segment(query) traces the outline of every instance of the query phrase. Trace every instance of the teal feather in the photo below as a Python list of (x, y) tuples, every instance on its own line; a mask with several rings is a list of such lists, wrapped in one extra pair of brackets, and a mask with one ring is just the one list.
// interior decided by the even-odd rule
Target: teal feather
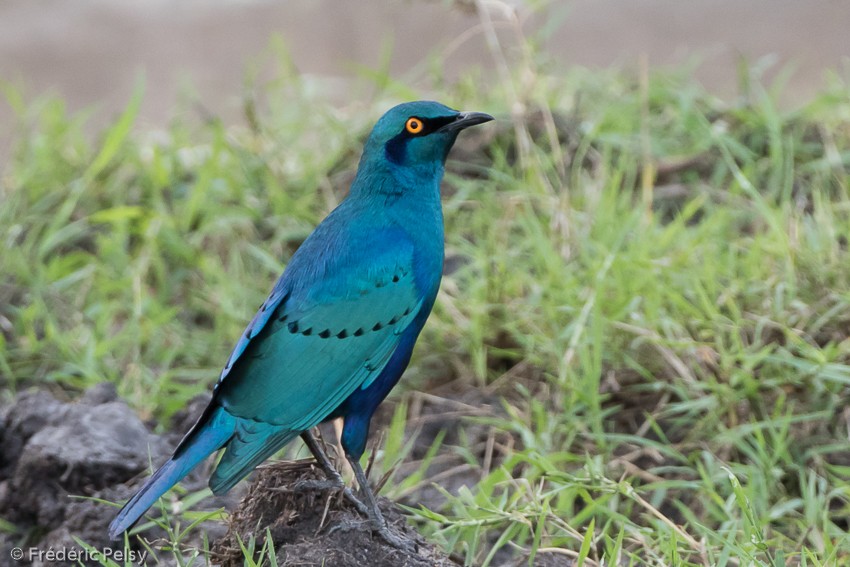
[(215, 469), (209, 480), (209, 486), (213, 493), (218, 494), (225, 493), (258, 465), (274, 454), (300, 434), (300, 431), (294, 431), (271, 425), (242, 420), (236, 432), (227, 445), (227, 449)]

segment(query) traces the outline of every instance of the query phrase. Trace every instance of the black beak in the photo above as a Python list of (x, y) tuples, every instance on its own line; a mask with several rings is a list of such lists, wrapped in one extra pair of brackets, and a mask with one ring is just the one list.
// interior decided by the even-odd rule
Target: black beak
[(446, 132), (450, 133), (459, 131), (472, 126), (488, 122), (494, 120), (494, 117), (488, 114), (479, 112), (460, 112), (453, 121), (443, 126), (436, 130), (438, 132)]

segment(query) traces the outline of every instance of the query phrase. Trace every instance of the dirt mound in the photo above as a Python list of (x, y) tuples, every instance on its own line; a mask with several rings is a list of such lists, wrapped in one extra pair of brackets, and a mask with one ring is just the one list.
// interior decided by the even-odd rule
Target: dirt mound
[(290, 489), (303, 480), (325, 480), (324, 474), (309, 460), (270, 464), (261, 468), (239, 508), (232, 514), (228, 534), (216, 542), (213, 551), (213, 560), (224, 567), (241, 567), (245, 560), (241, 548), (253, 539), (258, 553), (263, 549), (267, 535), (271, 536), (279, 565), (292, 566), (332, 565), (336, 567), (455, 567), (455, 563), (426, 541), (407, 524), (396, 506), (386, 498), (379, 498), (382, 512), (393, 530), (415, 544), (416, 552), (407, 553), (390, 546), (372, 533), (366, 520), (336, 491), (326, 491), (308, 488)]

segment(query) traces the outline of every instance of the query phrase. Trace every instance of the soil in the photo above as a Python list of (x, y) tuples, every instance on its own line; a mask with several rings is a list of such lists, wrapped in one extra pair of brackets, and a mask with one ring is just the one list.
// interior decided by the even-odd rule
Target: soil
[(262, 550), (268, 536), (272, 538), (279, 565), (357, 567), (368, 565), (376, 567), (447, 567), (457, 565), (409, 526), (395, 504), (385, 498), (379, 498), (380, 508), (391, 529), (414, 545), (415, 551), (405, 552), (390, 546), (372, 532), (368, 523), (338, 492), (299, 488), (295, 490), (287, 489), (304, 480), (325, 480), (324, 474), (309, 460), (276, 463), (263, 466), (239, 507), (231, 516), (227, 535), (216, 542), (213, 551), (213, 561), (225, 567), (241, 567), (245, 561), (241, 545), (254, 539), (256, 551)]

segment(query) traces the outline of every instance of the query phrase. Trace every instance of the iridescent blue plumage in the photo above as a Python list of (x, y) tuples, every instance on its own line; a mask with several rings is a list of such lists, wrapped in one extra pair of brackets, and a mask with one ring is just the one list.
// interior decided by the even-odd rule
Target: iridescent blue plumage
[[(323, 421), (339, 417), (344, 419), (342, 444), (362, 486), (364, 478), (357, 462), (363, 453), (372, 414), (406, 369), (416, 340), (433, 306), (440, 282), (443, 260), (443, 226), (439, 190), (445, 159), (460, 129), (493, 119), (481, 113), (460, 113), (438, 103), (422, 101), (395, 106), (378, 121), (367, 141), (350, 194), (304, 242), (237, 343), (215, 387), (211, 403), (165, 465), (161, 467), (121, 511), (109, 527), (112, 538), (131, 526), (157, 499), (208, 455), (223, 447), (225, 451), (209, 482), (214, 493), (224, 492), (287, 443)], [(363, 486), (374, 509), (372, 494)], [(373, 521), (381, 515), (370, 509)]]

